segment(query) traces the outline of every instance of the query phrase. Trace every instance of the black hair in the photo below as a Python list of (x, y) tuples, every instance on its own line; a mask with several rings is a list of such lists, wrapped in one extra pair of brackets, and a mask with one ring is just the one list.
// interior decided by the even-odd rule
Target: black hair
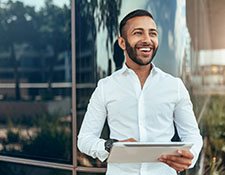
[(124, 56), (124, 52), (121, 48), (118, 43), (118, 41), (117, 39), (114, 43), (114, 49), (113, 58), (116, 68), (117, 71), (118, 69), (122, 68), (123, 63), (125, 58)]
[(145, 10), (140, 9), (136, 9), (138, 10), (135, 10), (131, 12), (124, 17), (120, 23), (119, 29), (121, 37), (123, 34), (123, 29), (128, 20), (135, 17), (146, 16), (148, 16), (154, 20), (154, 19), (151, 13)]

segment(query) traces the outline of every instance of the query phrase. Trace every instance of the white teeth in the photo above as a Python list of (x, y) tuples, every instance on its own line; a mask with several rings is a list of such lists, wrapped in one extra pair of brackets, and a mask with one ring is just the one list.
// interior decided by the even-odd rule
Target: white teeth
[(140, 48), (141, 51), (150, 51), (152, 49), (148, 48)]

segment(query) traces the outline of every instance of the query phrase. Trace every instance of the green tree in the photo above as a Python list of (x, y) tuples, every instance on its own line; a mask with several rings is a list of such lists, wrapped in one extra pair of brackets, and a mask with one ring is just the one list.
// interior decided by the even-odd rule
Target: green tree
[(19, 90), (20, 74), (18, 68), (20, 64), (19, 56), (16, 53), (16, 47), (18, 44), (27, 43), (31, 43), (34, 39), (36, 36), (37, 38), (36, 33), (33, 21), (35, 14), (34, 8), (29, 6), (24, 6), (24, 4), (23, 3), (18, 1), (14, 2), (10, 0), (5, 4), (5, 6), (0, 8), (0, 17), (1, 21), (0, 26), (0, 47), (3, 49), (8, 49), (10, 53), (10, 57), (14, 72), (14, 79), (16, 87), (15, 88), (15, 95), (17, 100), (21, 99), (20, 98), (20, 88)]
[(113, 43), (115, 38), (118, 34), (118, 27), (119, 23), (118, 21), (118, 17), (120, 14), (121, 4), (122, 4), (121, 0), (113, 0), (109, 1), (105, 0), (100, 0), (99, 4), (100, 12), (98, 20), (99, 25), (98, 29), (100, 29), (102, 25), (102, 27), (107, 30), (107, 34), (108, 36), (106, 42), (107, 49), (112, 49)]
[(39, 44), (40, 46), (46, 48), (44, 49), (50, 48), (53, 54), (52, 55), (48, 61), (48, 82), (49, 88), (48, 86), (48, 91), (50, 98), (53, 94), (52, 93), (52, 88), (51, 86), (53, 81), (54, 73), (54, 68), (56, 64), (59, 54), (68, 50), (71, 50), (71, 45), (70, 41), (71, 35), (71, 27), (70, 16), (71, 12), (69, 7), (65, 5), (61, 8), (55, 5), (52, 0), (47, 0), (45, 1), (45, 5), (38, 13), (38, 22), (39, 30), (38, 28), (40, 38), (39, 39), (40, 43)]
[(207, 140), (206, 151), (206, 161), (205, 166), (209, 169), (207, 170), (206, 168), (206, 173), (211, 174), (217, 173), (221, 174), (225, 173), (225, 156), (224, 158), (225, 152), (225, 127), (224, 129), (225, 121), (225, 103), (224, 96), (220, 96), (216, 95), (212, 96), (206, 112), (204, 116), (203, 117), (203, 127), (204, 125), (203, 130), (204, 135)]

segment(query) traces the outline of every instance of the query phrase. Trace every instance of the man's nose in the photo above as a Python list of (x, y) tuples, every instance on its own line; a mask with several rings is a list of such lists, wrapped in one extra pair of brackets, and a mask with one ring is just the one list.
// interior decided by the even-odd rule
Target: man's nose
[(142, 41), (148, 43), (152, 43), (152, 37), (148, 34), (150, 33), (145, 33), (143, 36), (143, 37)]

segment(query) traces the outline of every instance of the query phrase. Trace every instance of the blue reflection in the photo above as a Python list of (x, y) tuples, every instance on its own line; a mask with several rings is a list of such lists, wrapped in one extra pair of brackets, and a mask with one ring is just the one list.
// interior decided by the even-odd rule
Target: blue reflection
[[(124, 15), (133, 10), (138, 8), (143, 9), (149, 10), (153, 15), (156, 22), (158, 26), (159, 34), (159, 50), (154, 61), (155, 64), (163, 70), (176, 76), (180, 76), (182, 72), (182, 61), (184, 57), (185, 51), (187, 47), (188, 31), (186, 26), (185, 5), (185, 1), (169, 0), (160, 0), (156, 1), (150, 0), (140, 0), (136, 1), (132, 1), (132, 3), (126, 1), (122, 1), (121, 7), (119, 7), (120, 12), (117, 19), (122, 19)], [(107, 71), (111, 61), (113, 57), (113, 42), (111, 44), (111, 49), (108, 49), (105, 44), (107, 40), (108, 36), (106, 31), (103, 26), (97, 34), (96, 38), (97, 50), (97, 64), (98, 70), (102, 71), (100, 78), (107, 75)], [(112, 71), (116, 70), (116, 65), (112, 63)], [(116, 41), (116, 35), (113, 40)], [(99, 21), (94, 21), (97, 23)]]

